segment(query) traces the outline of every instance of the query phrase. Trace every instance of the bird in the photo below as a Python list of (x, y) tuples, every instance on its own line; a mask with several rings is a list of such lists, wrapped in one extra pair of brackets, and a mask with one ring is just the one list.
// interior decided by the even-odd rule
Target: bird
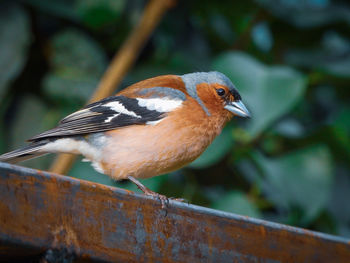
[(30, 144), (22, 148), (0, 155), (0, 161), (14, 163), (33, 158), (49, 153), (67, 153), (83, 155), (86, 161), (90, 161), (93, 167), (97, 172), (108, 175), (115, 180), (127, 179), (134, 183), (144, 194), (158, 198), (162, 201), (162, 208), (167, 197), (153, 191), (142, 184), (138, 179), (148, 178), (168, 173), (180, 169), (198, 158), (211, 143), (221, 132), (226, 123), (235, 116), (245, 118), (250, 117), (250, 113), (244, 104), (238, 90), (228, 77), (222, 73), (215, 71), (208, 72), (197, 72), (180, 75), (164, 75), (151, 78), (138, 82), (122, 90), (115, 95), (90, 104), (62, 119), (56, 127), (41, 133), (29, 139)]

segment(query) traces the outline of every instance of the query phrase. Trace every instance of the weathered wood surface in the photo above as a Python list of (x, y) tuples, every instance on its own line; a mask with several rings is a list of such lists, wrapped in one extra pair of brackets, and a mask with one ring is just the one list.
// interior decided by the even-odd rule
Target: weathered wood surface
[(342, 238), (218, 211), (192, 205), (171, 201), (166, 214), (159, 202), (144, 196), (120, 189), (58, 175), (7, 164), (0, 163), (0, 259), (12, 261), (21, 259), (25, 262), (34, 257), (39, 259), (40, 255), (66, 257), (66, 262), (73, 258), (77, 261), (140, 262), (307, 262), (350, 262), (350, 241)]

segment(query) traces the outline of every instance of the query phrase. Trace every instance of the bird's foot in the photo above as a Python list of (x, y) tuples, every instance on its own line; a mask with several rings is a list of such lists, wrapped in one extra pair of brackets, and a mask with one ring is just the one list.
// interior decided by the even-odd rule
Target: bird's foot
[(160, 194), (155, 192), (148, 189), (145, 192), (144, 190), (144, 194), (148, 196), (152, 196), (152, 197), (157, 199), (161, 202), (161, 206), (163, 210), (164, 209), (167, 208), (169, 203), (169, 199), (173, 199), (171, 198), (166, 197), (168, 196), (162, 195)]
[(169, 198), (171, 200), (182, 202), (186, 201), (184, 200), (186, 199), (178, 198), (174, 198), (172, 197), (168, 198), (167, 196), (163, 195), (162, 195), (151, 190), (145, 186), (135, 178), (131, 176), (128, 176), (128, 179), (134, 183), (135, 183), (138, 188), (146, 195), (151, 196), (154, 198), (158, 199), (161, 203), (162, 207), (162, 209), (164, 209), (168, 206), (169, 202)]
[(178, 198), (170, 197), (168, 198), (167, 196), (163, 195), (160, 194), (150, 190), (147, 191), (143, 193), (146, 195), (151, 196), (154, 198), (158, 199), (161, 203), (161, 207), (162, 209), (166, 209), (167, 208), (169, 204), (169, 200), (172, 200), (180, 202), (185, 202), (186, 200), (182, 198)]

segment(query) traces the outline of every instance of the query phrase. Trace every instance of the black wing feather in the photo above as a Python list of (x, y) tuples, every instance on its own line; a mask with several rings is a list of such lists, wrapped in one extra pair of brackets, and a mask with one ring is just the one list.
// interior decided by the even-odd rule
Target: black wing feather
[[(33, 137), (28, 141), (35, 141), (51, 137), (74, 136), (111, 130), (122, 127), (138, 124), (144, 124), (150, 121), (156, 121), (165, 117), (165, 113), (154, 110), (150, 110), (145, 107), (139, 106), (137, 99), (125, 97), (126, 96), (113, 96), (88, 105), (82, 109), (69, 115), (60, 121), (59, 125), (56, 127)], [(123, 105), (125, 109), (135, 113), (138, 117), (116, 111), (112, 108), (105, 105), (111, 102), (118, 102)]]

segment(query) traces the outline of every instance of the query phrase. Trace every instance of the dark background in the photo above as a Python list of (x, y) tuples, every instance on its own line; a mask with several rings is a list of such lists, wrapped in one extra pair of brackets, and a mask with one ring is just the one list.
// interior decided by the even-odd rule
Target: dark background
[[(214, 208), (339, 235), (350, 237), (350, 100), (350, 7), (347, 1), (311, 0), (197, 1), (177, 1), (176, 6), (168, 12), (144, 49), (135, 65), (124, 80), (121, 88), (143, 79), (163, 74), (182, 74), (191, 72), (217, 70), (226, 74), (238, 88), (245, 103), (252, 113), (251, 120), (233, 120), (204, 154), (190, 166), (177, 172), (142, 181), (151, 189), (170, 196), (183, 197), (192, 203)], [(109, 62), (138, 20), (146, 1), (85, 0), (67, 1), (28, 0), (24, 1), (1, 1), (0, 9), (0, 153), (24, 145), (27, 138), (54, 126), (61, 118), (84, 105), (93, 92)], [(88, 163), (76, 162), (69, 175), (97, 182), (137, 190), (130, 182), (115, 183), (106, 176), (97, 174)], [(28, 166), (47, 170), (54, 156), (48, 156), (27, 162)]]

